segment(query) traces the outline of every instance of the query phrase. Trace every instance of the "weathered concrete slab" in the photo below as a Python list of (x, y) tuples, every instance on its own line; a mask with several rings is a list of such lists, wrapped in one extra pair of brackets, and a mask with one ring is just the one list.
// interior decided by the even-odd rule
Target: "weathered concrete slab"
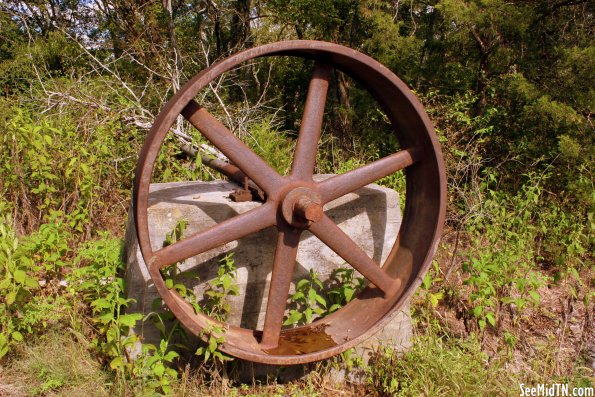
[[(184, 283), (193, 288), (199, 300), (209, 280), (216, 277), (220, 258), (233, 251), (240, 295), (228, 298), (232, 309), (227, 322), (247, 328), (261, 328), (264, 320), (276, 240), (276, 228), (270, 228), (186, 260), (177, 266), (184, 276)], [(153, 249), (162, 248), (166, 237), (174, 228), (179, 220), (184, 219), (188, 222), (185, 235), (205, 229), (262, 204), (255, 202), (233, 203), (227, 196), (237, 186), (226, 181), (152, 184), (150, 190), (148, 215)], [(380, 264), (384, 261), (393, 245), (401, 222), (398, 194), (392, 190), (375, 185), (369, 185), (324, 206), (325, 212), (365, 251)], [(130, 216), (126, 236), (126, 254), (127, 262), (126, 281), (128, 297), (136, 299), (127, 311), (147, 313), (152, 312), (152, 303), (158, 296), (148, 274), (137, 243), (132, 216)], [(348, 267), (342, 259), (308, 232), (304, 232), (300, 243), (296, 271), (293, 278), (294, 285), (300, 280), (308, 277), (310, 269), (314, 269), (324, 283), (338, 267)], [(384, 330), (360, 347), (360, 354), (366, 354), (377, 346), (378, 342), (407, 347), (412, 333), (408, 309), (399, 312)], [(158, 343), (159, 332), (146, 323), (134, 331), (147, 342)]]

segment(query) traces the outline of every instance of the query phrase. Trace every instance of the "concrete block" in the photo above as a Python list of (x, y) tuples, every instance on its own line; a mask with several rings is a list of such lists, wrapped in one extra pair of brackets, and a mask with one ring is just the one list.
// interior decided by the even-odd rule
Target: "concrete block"
[[(227, 321), (231, 325), (260, 329), (263, 325), (276, 241), (276, 229), (272, 227), (188, 259), (178, 265), (185, 283), (194, 290), (200, 301), (208, 281), (216, 277), (220, 259), (229, 252), (234, 252), (235, 263), (240, 294), (229, 298), (231, 313)], [(205, 229), (262, 204), (257, 202), (233, 202), (227, 197), (238, 186), (226, 181), (204, 182), (203, 181), (154, 184), (150, 187), (148, 216), (153, 250), (161, 248), (168, 233), (172, 231), (179, 220), (184, 219), (188, 222), (185, 235)], [(361, 247), (379, 264), (384, 261), (393, 245), (401, 222), (398, 194), (392, 190), (372, 184), (325, 205), (325, 212)], [(127, 269), (125, 276), (128, 296), (136, 301), (128, 308), (128, 312), (152, 312), (152, 303), (158, 296), (148, 274), (137, 243), (133, 220), (130, 214), (126, 237), (126, 249)], [(343, 260), (314, 236), (306, 231), (301, 238), (291, 293), (297, 281), (308, 277), (310, 269), (314, 269), (324, 283), (335, 269), (348, 266)], [(395, 314), (394, 318), (385, 328), (359, 348), (361, 354), (367, 355), (381, 343), (407, 347), (411, 333), (411, 325), (408, 308)], [(146, 342), (159, 344), (159, 332), (146, 322), (133, 330)], [(316, 176), (321, 179), (329, 176)]]

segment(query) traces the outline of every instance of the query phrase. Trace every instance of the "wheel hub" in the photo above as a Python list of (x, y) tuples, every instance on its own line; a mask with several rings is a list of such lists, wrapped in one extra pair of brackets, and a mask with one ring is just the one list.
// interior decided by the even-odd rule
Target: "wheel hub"
[(312, 190), (306, 187), (299, 187), (290, 191), (284, 198), (281, 206), (284, 219), (291, 225), (298, 228), (306, 228), (315, 222), (319, 221), (323, 215), (323, 210), (320, 197)]

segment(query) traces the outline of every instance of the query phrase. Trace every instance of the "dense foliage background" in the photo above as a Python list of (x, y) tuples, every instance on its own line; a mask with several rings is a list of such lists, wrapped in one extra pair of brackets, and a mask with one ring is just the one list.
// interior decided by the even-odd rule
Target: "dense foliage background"
[[(286, 386), (231, 387), (221, 355), (200, 366), (185, 367), (166, 339), (160, 346), (145, 345), (137, 363), (125, 359), (125, 347), (135, 342), (126, 332), (140, 318), (122, 312), (128, 303), (123, 294), (120, 252), (136, 159), (146, 132), (163, 104), (185, 81), (205, 67), (241, 49), (280, 40), (313, 39), (336, 42), (366, 53), (389, 67), (417, 93), (434, 123), (446, 158), (449, 187), (448, 225), (434, 266), (412, 304), (418, 339), (412, 351), (399, 359), (387, 350), (374, 368), (367, 368), (368, 385), (340, 386), (343, 393), (389, 395), (518, 395), (518, 383), (565, 381), (575, 385), (592, 385), (594, 348), (593, 321), (593, 247), (595, 240), (595, 157), (593, 123), (595, 77), (594, 2), (586, 0), (431, 0), (422, 1), (342, 0), (135, 1), (129, 0), (2, 0), (0, 8), (0, 394), (67, 395), (83, 391), (92, 395), (165, 393), (242, 394), (337, 393), (317, 377)], [(229, 73), (210, 87), (200, 100), (280, 171), (287, 170), (311, 71), (309, 62), (287, 58), (257, 61)], [(378, 105), (349, 77), (336, 72), (331, 83), (317, 172), (342, 172), (392, 152), (398, 146)], [(195, 131), (180, 122), (172, 130), (158, 161), (157, 180), (209, 179), (215, 177), (192, 156), (193, 148), (210, 151)], [(398, 190), (405, 188), (402, 174), (381, 181)], [(348, 367), (359, 362), (343, 357)]]

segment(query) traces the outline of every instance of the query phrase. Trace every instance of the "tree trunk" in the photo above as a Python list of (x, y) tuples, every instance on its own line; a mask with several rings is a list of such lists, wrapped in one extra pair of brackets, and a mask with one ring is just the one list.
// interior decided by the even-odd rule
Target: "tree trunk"
[(168, 15), (168, 32), (173, 60), (172, 70), (171, 75), (171, 82), (174, 93), (178, 91), (180, 87), (180, 77), (181, 63), (176, 34), (174, 20), (172, 4), (172, 0), (164, 0), (163, 3), (164, 8)]
[(484, 40), (472, 29), (471, 34), (478, 46), (480, 57), (475, 85), (475, 92), (477, 96), (477, 99), (474, 104), (472, 110), (472, 116), (477, 117), (483, 112), (487, 103), (487, 85), (489, 74), (489, 56), (494, 46), (486, 44), (486, 41)]
[(347, 76), (343, 73), (338, 73), (337, 79), (339, 104), (338, 115), (342, 137), (346, 137), (350, 136), (352, 131), (351, 108), (351, 104), (349, 92), (351, 86), (351, 82)]
[(250, 30), (250, 0), (236, 0), (234, 7), (234, 13), (231, 24), (230, 45), (229, 49), (235, 52), (242, 48), (251, 47)]

